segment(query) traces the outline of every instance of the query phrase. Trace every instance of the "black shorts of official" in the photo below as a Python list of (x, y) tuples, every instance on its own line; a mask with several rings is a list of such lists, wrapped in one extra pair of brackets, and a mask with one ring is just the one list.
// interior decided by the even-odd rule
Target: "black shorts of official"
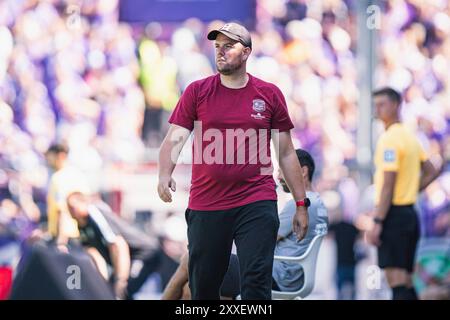
[(418, 241), (420, 236), (420, 227), (418, 217), (413, 205), (398, 206), (392, 205), (389, 210), (386, 218), (383, 223), (383, 228), (380, 236), (381, 244), (378, 248), (378, 261), (380, 268), (396, 268), (405, 269), (411, 274), (414, 268), (415, 255)]

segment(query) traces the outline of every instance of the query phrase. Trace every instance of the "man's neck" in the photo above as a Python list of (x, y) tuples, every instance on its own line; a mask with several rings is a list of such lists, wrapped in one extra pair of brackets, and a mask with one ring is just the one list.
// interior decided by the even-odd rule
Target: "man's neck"
[(310, 182), (308, 181), (304, 181), (305, 191), (313, 192), (312, 186)]
[(249, 80), (249, 76), (246, 72), (245, 68), (241, 70), (238, 70), (234, 73), (230, 75), (226, 75), (220, 74), (220, 78), (222, 85), (223, 85), (228, 88), (233, 89), (237, 89), (244, 88), (247, 84)]
[(389, 121), (386, 121), (384, 124), (386, 130), (393, 125), (397, 123), (400, 123), (400, 120), (397, 118), (393, 119)]
[(79, 227), (85, 227), (87, 225), (88, 219), (87, 217), (82, 217), (84, 218), (78, 218), (77, 221)]

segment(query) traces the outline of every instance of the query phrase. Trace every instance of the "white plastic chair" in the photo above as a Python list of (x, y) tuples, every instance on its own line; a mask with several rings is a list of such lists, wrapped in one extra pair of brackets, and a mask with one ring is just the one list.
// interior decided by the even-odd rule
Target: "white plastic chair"
[(324, 234), (320, 235), (316, 235), (312, 240), (308, 248), (303, 255), (298, 257), (282, 256), (275, 256), (274, 259), (276, 260), (287, 261), (300, 264), (303, 270), (303, 285), (299, 290), (291, 292), (282, 291), (278, 291), (272, 290), (272, 299), (302, 299), (309, 295), (312, 291), (314, 287), (315, 281), (316, 262), (321, 243), (325, 235)]

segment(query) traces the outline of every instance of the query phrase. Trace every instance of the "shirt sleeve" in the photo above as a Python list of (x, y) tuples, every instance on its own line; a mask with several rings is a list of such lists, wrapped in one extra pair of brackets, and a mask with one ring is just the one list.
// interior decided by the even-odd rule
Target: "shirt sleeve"
[(274, 112), (272, 118), (271, 129), (277, 129), (281, 132), (288, 131), (294, 127), (289, 115), (286, 101), (281, 91), (275, 86), (274, 97), (274, 103), (273, 101), (274, 108)]
[(197, 118), (196, 107), (196, 96), (194, 84), (195, 83), (191, 83), (186, 89), (183, 93), (174, 110), (169, 120), (169, 123), (181, 126), (191, 131), (193, 130), (194, 126), (194, 122)]
[(285, 238), (291, 234), (293, 230), (293, 217), (296, 211), (296, 209), (294, 201), (289, 201), (284, 207), (282, 211), (279, 216), (280, 224), (278, 232), (278, 235), (284, 238)]
[(381, 143), (381, 150), (382, 154), (381, 165), (381, 170), (383, 171), (387, 171), (394, 172), (398, 171), (399, 167), (400, 149), (398, 145), (392, 140), (388, 139), (384, 139)]
[(92, 205), (88, 207), (88, 210), (89, 214), (95, 224), (99, 230), (101, 234), (108, 244), (110, 244), (114, 243), (116, 238), (116, 234), (112, 229), (112, 228), (107, 221), (100, 211), (99, 209)]

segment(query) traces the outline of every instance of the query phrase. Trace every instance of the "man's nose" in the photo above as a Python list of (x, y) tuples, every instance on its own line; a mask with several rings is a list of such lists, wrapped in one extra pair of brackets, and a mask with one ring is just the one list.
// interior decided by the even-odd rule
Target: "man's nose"
[(217, 48), (217, 55), (220, 57), (224, 55), (225, 53), (224, 48)]

